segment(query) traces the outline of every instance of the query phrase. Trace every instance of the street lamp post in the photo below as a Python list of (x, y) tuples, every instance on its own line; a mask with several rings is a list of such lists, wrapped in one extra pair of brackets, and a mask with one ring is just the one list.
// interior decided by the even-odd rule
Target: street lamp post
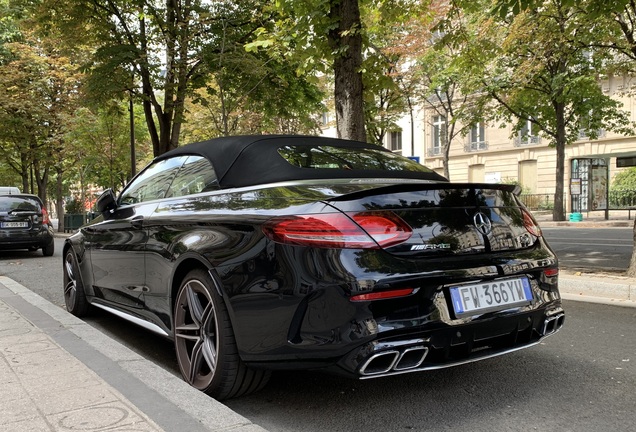
[[(136, 174), (136, 165), (135, 144), (134, 121), (133, 98), (133, 90), (131, 86), (130, 93), (129, 103), (130, 125), (130, 144), (131, 154), (130, 152), (131, 160), (131, 180)], [(132, 72), (132, 82), (134, 86), (134, 69)]]

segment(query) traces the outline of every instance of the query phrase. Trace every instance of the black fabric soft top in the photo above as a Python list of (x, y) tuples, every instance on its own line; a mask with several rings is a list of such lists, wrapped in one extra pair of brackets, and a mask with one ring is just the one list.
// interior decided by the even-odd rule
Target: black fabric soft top
[(283, 146), (309, 145), (314, 146), (322, 145), (326, 146), (381, 150), (389, 152), (381, 146), (355, 141), (315, 136), (293, 135), (247, 135), (223, 137), (185, 145), (157, 157), (156, 161), (179, 155), (199, 155), (209, 160), (215, 169), (221, 189), (295, 180), (349, 178), (405, 178), (447, 182), (448, 180), (434, 172), (402, 171), (395, 171), (368, 169), (341, 169), (323, 168), (311, 169), (295, 166), (287, 162), (277, 150)]

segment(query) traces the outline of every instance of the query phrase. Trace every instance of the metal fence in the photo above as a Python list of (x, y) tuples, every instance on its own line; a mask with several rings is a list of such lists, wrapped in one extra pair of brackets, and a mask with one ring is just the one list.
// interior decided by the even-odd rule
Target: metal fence
[(552, 210), (554, 207), (554, 194), (521, 194), (519, 197), (526, 207), (532, 210)]
[[(617, 210), (622, 209), (636, 209), (636, 190), (628, 189), (610, 189), (608, 199), (609, 209)], [(521, 201), (531, 210), (552, 210), (554, 207), (554, 194), (521, 194), (520, 197)], [(564, 203), (568, 203), (569, 196), (564, 196)]]

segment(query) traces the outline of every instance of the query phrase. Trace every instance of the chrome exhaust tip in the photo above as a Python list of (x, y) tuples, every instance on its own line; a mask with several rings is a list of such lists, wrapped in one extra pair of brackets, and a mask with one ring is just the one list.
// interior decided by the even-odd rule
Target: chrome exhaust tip
[(553, 316), (549, 317), (544, 321), (543, 330), (543, 336), (547, 336), (555, 333), (563, 326), (565, 317), (564, 313), (560, 313)]
[(429, 351), (428, 347), (420, 346), (416, 346), (398, 350), (391, 350), (379, 352), (369, 357), (364, 363), (360, 369), (360, 374), (366, 376), (386, 374), (393, 372), (401, 372), (420, 367), (424, 361)]
[(401, 354), (398, 360), (392, 370), (399, 371), (406, 370), (416, 368), (420, 366), (424, 361), (428, 353), (429, 349), (426, 347), (412, 347), (404, 350)]
[(368, 358), (360, 369), (360, 374), (365, 375), (371, 375), (387, 373), (389, 371), (393, 368), (400, 356), (400, 352), (393, 350), (391, 351), (386, 351), (377, 353)]

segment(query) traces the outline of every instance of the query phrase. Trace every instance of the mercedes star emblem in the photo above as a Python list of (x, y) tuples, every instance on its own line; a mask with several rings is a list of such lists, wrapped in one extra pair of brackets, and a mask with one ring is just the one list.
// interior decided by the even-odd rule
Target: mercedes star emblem
[(490, 233), (492, 229), (492, 223), (490, 219), (485, 214), (481, 212), (477, 212), (474, 216), (473, 220), (474, 224), (477, 229), (481, 234), (486, 235)]

